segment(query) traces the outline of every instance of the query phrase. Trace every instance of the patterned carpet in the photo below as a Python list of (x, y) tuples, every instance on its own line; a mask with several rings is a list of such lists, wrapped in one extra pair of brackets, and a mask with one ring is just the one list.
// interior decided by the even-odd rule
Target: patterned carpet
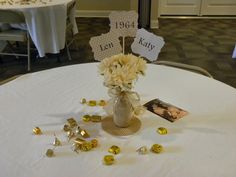
[[(236, 59), (232, 59), (232, 55), (236, 40), (236, 20), (232, 19), (228, 20), (224, 19), (219, 20), (217, 19), (160, 19), (160, 29), (151, 30), (152, 32), (163, 37), (166, 43), (159, 56), (159, 60), (166, 60), (195, 65), (204, 68), (212, 74), (214, 78), (223, 82), (236, 88)], [(65, 51), (61, 51), (60, 58), (60, 62), (57, 61), (57, 57), (54, 55), (49, 55), (44, 58), (37, 58), (37, 52), (32, 51), (32, 72), (38, 71), (51, 68), (74, 64), (90, 62), (95, 62), (93, 58), (93, 54), (89, 45), (89, 40), (92, 36), (96, 36), (109, 31), (109, 21), (105, 18), (77, 18), (79, 33), (76, 37), (76, 40), (71, 48), (72, 61), (68, 60), (67, 55)], [(0, 82), (16, 75), (27, 73), (26, 68), (27, 62), (25, 58), (16, 59), (15, 57), (2, 57), (2, 61), (0, 61)], [(131, 53), (130, 46), (133, 40), (132, 38), (128, 38), (126, 44), (126, 52)]]

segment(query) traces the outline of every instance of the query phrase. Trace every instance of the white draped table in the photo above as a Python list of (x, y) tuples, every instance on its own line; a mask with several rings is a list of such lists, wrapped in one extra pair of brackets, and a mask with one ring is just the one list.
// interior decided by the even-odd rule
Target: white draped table
[[(115, 137), (105, 132), (101, 127), (101, 123), (86, 123), (81, 120), (81, 116), (85, 114), (95, 114), (106, 115), (101, 107), (90, 107), (80, 104), (81, 98), (100, 100), (101, 99), (108, 99), (107, 88), (103, 86), (103, 79), (97, 72), (97, 63), (83, 64), (64, 67), (24, 75), (0, 87), (0, 164), (2, 177), (106, 177), (110, 176), (115, 177), (127, 176), (132, 177), (207, 177), (235, 177), (236, 171), (235, 165), (236, 161), (236, 89), (218, 81), (190, 72), (163, 66), (148, 64), (146, 77), (140, 77), (133, 89), (139, 93), (143, 103), (155, 98), (159, 98), (164, 101), (175, 105), (188, 111), (189, 115), (173, 123), (167, 121), (147, 111), (140, 118), (142, 125), (140, 130), (135, 134), (125, 137)], [(68, 117), (73, 117), (79, 122), (80, 126), (88, 131), (92, 138), (96, 138), (99, 142), (99, 146), (90, 152), (73, 153), (62, 128)], [(105, 155), (109, 154), (106, 150), (112, 145), (118, 145), (121, 149), (121, 153), (115, 156), (116, 164), (109, 166), (103, 165), (102, 160)], [(145, 155), (139, 155), (135, 150), (142, 146), (150, 147), (155, 143), (163, 145), (164, 151), (159, 154), (149, 153)], [(64, 145), (55, 149), (55, 157), (49, 158), (45, 156), (46, 150), (52, 146), (54, 132)], [(32, 134), (32, 128), (39, 125), (44, 134), (37, 136)], [(159, 127), (165, 127), (170, 132), (166, 135), (160, 135), (155, 131)]]
[[(11, 5), (7, 3), (8, 4), (0, 4), (0, 9), (4, 9), (20, 11), (24, 14), (26, 21), (27, 27), (31, 37), (39, 53), (39, 56), (42, 57), (47, 53), (59, 53), (61, 49), (65, 48), (66, 23), (67, 13), (67, 4), (74, 0), (53, 0), (49, 1), (45, 0), (45, 4), (38, 1), (36, 3), (24, 4), (26, 5), (19, 4), (15, 4)], [(70, 18), (73, 23), (73, 31), (75, 35), (78, 31), (75, 19), (75, 7), (70, 14)]]

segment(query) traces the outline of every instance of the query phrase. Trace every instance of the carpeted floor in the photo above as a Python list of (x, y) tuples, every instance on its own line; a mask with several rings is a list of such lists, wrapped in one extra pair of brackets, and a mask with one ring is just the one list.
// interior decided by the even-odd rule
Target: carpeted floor
[[(165, 60), (179, 62), (199, 66), (210, 72), (214, 78), (223, 82), (236, 88), (236, 59), (232, 59), (232, 55), (236, 40), (236, 20), (232, 19), (228, 20), (224, 19), (219, 20), (217, 19), (160, 19), (160, 29), (151, 30), (152, 32), (163, 37), (164, 37), (166, 43), (159, 56), (158, 60)], [(68, 65), (89, 62), (95, 62), (93, 58), (93, 54), (89, 45), (89, 41), (92, 36), (96, 36), (109, 31), (109, 20), (105, 18), (77, 18), (79, 33), (76, 37), (76, 41), (71, 48), (72, 61), (68, 60), (67, 55), (65, 51), (61, 51), (60, 57), (61, 61), (58, 63), (56, 55), (49, 55), (44, 58), (37, 58), (37, 52), (32, 51), (32, 72)], [(2, 57), (2, 61), (0, 61), (0, 81), (2, 81), (13, 76), (26, 73), (27, 61), (25, 58), (16, 59), (15, 57)], [(126, 44), (126, 52), (129, 53), (131, 52), (130, 46), (133, 40), (132, 38), (128, 38)]]

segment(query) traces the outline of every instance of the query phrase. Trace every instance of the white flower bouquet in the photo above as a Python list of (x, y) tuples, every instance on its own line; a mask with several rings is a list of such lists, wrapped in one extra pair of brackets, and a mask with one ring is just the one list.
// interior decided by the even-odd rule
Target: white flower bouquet
[(104, 85), (109, 88), (121, 91), (125, 91), (130, 90), (133, 88), (133, 82), (137, 80), (139, 75), (144, 75), (145, 73), (146, 66), (146, 62), (143, 58), (137, 57), (131, 54), (126, 55), (122, 54), (118, 54), (113, 56), (109, 58), (104, 58), (106, 59), (102, 60), (99, 66), (99, 73), (104, 76)]

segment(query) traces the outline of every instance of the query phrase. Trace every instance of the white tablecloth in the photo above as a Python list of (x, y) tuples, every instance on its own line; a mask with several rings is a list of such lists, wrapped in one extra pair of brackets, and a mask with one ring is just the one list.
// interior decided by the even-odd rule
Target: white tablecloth
[[(8, 9), (22, 11), (26, 19), (27, 26), (31, 37), (39, 53), (40, 57), (44, 57), (46, 53), (59, 53), (61, 49), (65, 48), (66, 21), (67, 11), (67, 4), (73, 0), (52, 0), (50, 3), (50, 1), (45, 4), (39, 3), (35, 3), (28, 5), (18, 5), (20, 4), (12, 5), (7, 4), (5, 5), (0, 5), (0, 9)], [(75, 20), (75, 8), (71, 11), (70, 17), (72, 20), (74, 28), (72, 29), (75, 35), (78, 31), (77, 26)]]
[[(236, 171), (236, 138), (236, 89), (215, 80), (193, 73), (163, 66), (149, 65), (145, 77), (140, 77), (135, 86), (135, 90), (140, 94), (143, 103), (154, 98), (158, 98), (187, 110), (190, 114), (174, 123), (169, 122), (149, 112), (140, 117), (143, 126), (136, 134), (126, 137), (115, 137), (102, 130), (100, 123), (84, 123), (81, 119), (82, 114), (95, 113), (104, 115), (104, 111), (99, 107), (92, 108), (80, 104), (80, 98), (93, 99), (108, 99), (107, 88), (103, 86), (103, 78), (97, 74), (97, 63), (92, 64), (85, 64), (63, 67), (25, 75), (7, 84), (0, 86), (0, 163), (2, 177), (89, 177), (105, 177), (109, 176), (116, 177), (126, 176), (133, 177), (220, 177), (235, 177)], [(78, 154), (72, 152), (64, 134), (61, 130), (68, 117), (73, 117), (90, 133), (93, 138), (97, 138), (99, 142), (99, 147), (89, 152), (82, 152)], [(111, 166), (102, 165), (103, 156), (108, 154), (107, 149), (112, 145), (120, 145), (121, 153), (115, 156), (117, 162)], [(149, 147), (155, 143), (163, 145), (164, 151), (160, 154), (149, 153), (145, 155), (139, 155), (135, 150), (141, 146)], [(48, 148), (52, 148), (53, 136), (54, 131), (63, 142), (63, 146), (55, 149), (56, 156), (52, 158), (45, 157), (45, 153)], [(32, 135), (33, 126), (39, 126), (45, 134), (38, 136)], [(166, 135), (160, 135), (155, 132), (158, 127), (166, 127), (170, 132)]]

